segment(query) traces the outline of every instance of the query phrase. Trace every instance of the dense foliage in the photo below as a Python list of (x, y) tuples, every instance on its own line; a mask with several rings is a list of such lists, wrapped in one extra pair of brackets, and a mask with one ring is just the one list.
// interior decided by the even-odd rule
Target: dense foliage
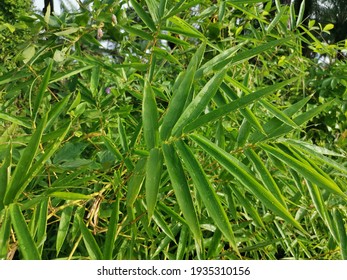
[[(0, 80), (0, 259), (325, 259), (347, 259), (346, 217), (347, 181), (346, 145), (347, 129), (346, 123), (347, 81), (345, 61), (333, 59), (344, 47), (325, 43), (319, 39), (333, 28), (332, 24), (317, 25), (313, 22), (303, 26), (303, 6), (297, 13), (292, 5), (280, 5), (278, 1), (239, 0), (231, 1), (168, 1), (164, 0), (128, 1), (82, 1), (79, 10), (58, 15), (31, 15), (34, 20), (25, 22), (32, 34), (30, 43), (20, 48), (17, 69), (4, 71)], [(302, 51), (302, 42), (307, 43), (315, 58), (307, 58)]]

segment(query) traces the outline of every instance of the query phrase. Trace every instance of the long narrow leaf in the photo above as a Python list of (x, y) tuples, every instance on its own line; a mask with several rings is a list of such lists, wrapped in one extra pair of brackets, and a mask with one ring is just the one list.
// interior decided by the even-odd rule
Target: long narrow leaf
[(13, 200), (15, 200), (19, 193), (22, 189), (22, 182), (23, 178), (28, 172), (36, 155), (40, 142), (47, 120), (47, 113), (42, 120), (34, 133), (31, 138), (20, 159), (12, 176), (10, 182), (9, 187), (7, 190), (4, 200), (4, 204), (6, 205), (10, 204)]
[(274, 197), (272, 193), (262, 186), (255, 178), (250, 175), (250, 171), (246, 172), (245, 167), (242, 163), (225, 151), (221, 149), (213, 143), (204, 137), (196, 134), (190, 136), (200, 147), (217, 160), (217, 162), (226, 168), (234, 177), (260, 200), (266, 207), (270, 209), (276, 214), (281, 217), (286, 221), (302, 231), (303, 233), (307, 233), (302, 227), (292, 216), (284, 206)]
[(38, 91), (38, 95), (36, 97), (33, 109), (33, 114), (35, 119), (36, 119), (39, 107), (41, 105), (44, 94), (46, 91), (49, 81), (51, 74), (53, 64), (53, 60), (51, 60), (45, 72), (41, 83)]
[(288, 154), (276, 147), (265, 144), (261, 144), (261, 147), (266, 151), (274, 156), (286, 164), (307, 179), (313, 183), (316, 184), (322, 188), (339, 195), (345, 199), (347, 199), (347, 195), (343, 193), (334, 181), (327, 175), (324, 176), (309, 165), (302, 162)]
[(141, 6), (136, 0), (130, 0), (131, 5), (144, 23), (146, 24), (149, 29), (154, 32), (156, 31), (156, 27), (154, 22), (153, 20), (148, 14)]
[(170, 135), (173, 127), (179, 118), (183, 111), (193, 83), (194, 79), (195, 72), (203, 56), (206, 46), (205, 44), (202, 44), (196, 52), (190, 62), (181, 82), (180, 82), (179, 86), (174, 85), (174, 88), (177, 88), (170, 102), (165, 115), (164, 116), (160, 130), (160, 136), (162, 140), (166, 140)]
[(79, 225), (84, 242), (85, 245), (88, 252), (89, 256), (92, 260), (102, 260), (102, 254), (100, 249), (95, 239), (92, 234), (87, 227), (81, 218), (78, 217), (79, 223)]
[(181, 141), (177, 141), (176, 146), (183, 161), (193, 181), (194, 185), (198, 191), (201, 198), (209, 214), (220, 230), (230, 243), (235, 251), (238, 252), (237, 246), (231, 225), (228, 218), (216, 193), (209, 181), (206, 175), (201, 166), (196, 159), (193, 154), (191, 150)]
[(297, 79), (295, 78), (288, 80), (268, 87), (257, 91), (253, 93), (240, 98), (215, 110), (214, 110), (207, 114), (203, 115), (190, 123), (184, 128), (184, 132), (188, 132), (197, 128), (207, 123), (217, 119), (233, 111), (244, 107), (254, 102), (258, 99), (263, 97), (279, 89), (280, 89), (286, 85), (291, 83)]
[(214, 77), (208, 81), (208, 82), (201, 90), (193, 100), (184, 111), (173, 128), (172, 133), (173, 136), (177, 136), (181, 134), (184, 126), (196, 119), (201, 113), (207, 105), (208, 103), (213, 97), (219, 88), (223, 80), (226, 73), (226, 69), (223, 69), (214, 75)]
[(185, 177), (184, 171), (179, 159), (172, 145), (173, 144), (163, 144), (163, 152), (165, 160), (166, 165), (169, 173), (170, 178), (175, 194), (176, 198), (185, 219), (196, 240), (198, 245), (202, 248), (202, 236), (196, 213), (191, 196), (189, 188), (187, 181)]
[(8, 246), (10, 237), (11, 227), (11, 223), (10, 214), (8, 209), (4, 209), (6, 210), (3, 213), (2, 222), (0, 226), (0, 245), (1, 243), (0, 250), (0, 260), (4, 260), (6, 259), (9, 247)]
[(146, 166), (146, 179), (145, 183), (146, 195), (146, 200), (148, 215), (149, 221), (154, 213), (155, 206), (157, 202), (158, 193), (162, 171), (163, 157), (162, 152), (159, 148), (155, 148), (150, 151)]
[(148, 150), (150, 150), (155, 147), (158, 147), (159, 143), (159, 136), (158, 113), (156, 101), (154, 92), (149, 82), (146, 79), (144, 89), (144, 93), (142, 107), (143, 129), (145, 141), (147, 146)]
[(120, 211), (119, 213), (120, 201), (120, 196), (118, 195), (115, 202), (114, 203), (112, 208), (112, 212), (108, 226), (107, 230), (105, 243), (104, 245), (103, 256), (105, 260), (109, 260), (113, 259), (112, 255), (115, 245), (115, 241), (117, 233), (118, 223), (119, 217)]
[(67, 235), (73, 211), (73, 206), (68, 206), (66, 207), (65, 207), (61, 214), (59, 224), (56, 241), (56, 255), (58, 256), (65, 239)]
[(29, 260), (41, 260), (38, 249), (35, 244), (33, 238), (30, 233), (19, 205), (17, 204), (10, 204), (9, 209), (11, 217), (11, 221), (19, 243), (19, 247), (24, 259)]

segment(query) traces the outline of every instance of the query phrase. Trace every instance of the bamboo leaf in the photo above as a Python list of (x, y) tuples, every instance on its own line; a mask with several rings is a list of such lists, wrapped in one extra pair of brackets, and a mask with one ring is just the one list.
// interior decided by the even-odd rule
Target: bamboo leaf
[(286, 153), (277, 147), (271, 146), (267, 144), (261, 144), (261, 147), (267, 152), (271, 154), (286, 164), (300, 174), (305, 178), (315, 184), (316, 184), (322, 188), (339, 195), (345, 199), (347, 199), (347, 195), (343, 193), (334, 181), (326, 174), (324, 176), (320, 174), (325, 172), (322, 171), (318, 172), (313, 168), (309, 165), (303, 161), (300, 161)]
[(244, 207), (247, 212), (253, 219), (255, 224), (263, 228), (265, 228), (265, 227), (264, 223), (256, 209), (252, 206), (251, 202), (245, 197), (237, 187), (233, 187), (229, 186), (229, 187), (233, 193), (234, 193), (237, 198), (238, 202)]
[(103, 256), (105, 260), (112, 260), (113, 258), (112, 254), (115, 246), (115, 241), (117, 234), (118, 222), (120, 213), (119, 208), (120, 210), (120, 197), (119, 194), (116, 198), (116, 200), (113, 205), (112, 209), (112, 213), (110, 219), (107, 230), (105, 243), (104, 245)]
[(183, 132), (187, 133), (188, 132), (193, 130), (207, 123), (217, 119), (229, 113), (242, 108), (269, 94), (275, 91), (280, 89), (286, 85), (291, 83), (298, 78), (294, 78), (283, 82), (275, 84), (263, 89), (257, 91), (251, 94), (242, 97), (238, 99), (216, 109), (206, 114), (201, 116), (195, 120), (191, 122), (185, 127)]
[(340, 247), (342, 258), (345, 260), (347, 260), (347, 235), (345, 227), (345, 223), (342, 216), (341, 211), (340, 213), (339, 209), (334, 209), (333, 212), (333, 216), (338, 229), (339, 239), (340, 243)]
[(173, 233), (170, 228), (160, 214), (156, 209), (153, 214), (153, 219), (154, 221), (172, 241), (176, 243), (175, 237)]
[(175, 194), (176, 198), (185, 219), (189, 227), (193, 234), (198, 245), (202, 248), (202, 236), (196, 213), (191, 196), (189, 188), (184, 172), (183, 168), (179, 159), (172, 145), (173, 144), (163, 144), (163, 152), (165, 161), (169, 174), (170, 178)]
[(181, 141), (177, 141), (175, 144), (184, 163), (193, 181), (194, 185), (198, 191), (201, 198), (209, 214), (220, 230), (230, 243), (235, 251), (238, 252), (237, 246), (232, 228), (228, 218), (216, 193), (209, 181), (206, 175), (201, 166), (196, 159), (193, 154), (191, 150)]
[(183, 111), (193, 83), (194, 79), (195, 72), (203, 56), (206, 46), (204, 43), (198, 49), (192, 58), (188, 66), (186, 71), (183, 76), (182, 80), (176, 80), (174, 87), (177, 89), (173, 92), (173, 96), (170, 102), (165, 115), (164, 115), (161, 127), (160, 128), (160, 134), (161, 140), (166, 140), (170, 135), (173, 127), (179, 118)]
[(235, 54), (245, 43), (240, 43), (239, 45), (229, 48), (225, 50), (208, 61), (204, 64), (196, 71), (195, 75), (195, 79), (199, 79), (212, 73), (212, 72), (216, 72), (221, 70), (227, 65), (235, 58), (233, 58)]
[(36, 155), (40, 142), (47, 120), (47, 114), (46, 114), (33, 134), (19, 161), (11, 178), (4, 200), (4, 205), (7, 205), (14, 201), (23, 189), (22, 184), (23, 177), (27, 175), (29, 170)]
[(159, 189), (161, 176), (162, 174), (162, 170), (163, 158), (162, 151), (157, 148), (155, 148), (150, 151), (146, 166), (146, 179), (145, 183), (146, 195), (146, 202), (147, 206), (148, 218), (150, 220), (154, 212), (155, 206), (157, 202), (158, 193)]
[(144, 93), (142, 107), (143, 131), (145, 140), (148, 150), (150, 150), (155, 147), (158, 147), (159, 143), (159, 132), (158, 117), (159, 119), (156, 101), (154, 92), (149, 82), (146, 79), (144, 89)]
[(29, 260), (40, 260), (41, 258), (38, 250), (30, 233), (19, 205), (17, 204), (10, 204), (9, 209), (11, 217), (11, 221), (19, 243), (19, 247), (24, 259)]
[(46, 241), (47, 235), (47, 224), (48, 206), (48, 202), (49, 202), (48, 198), (46, 198), (41, 201), (40, 206), (38, 219), (38, 223), (36, 237), (36, 243), (38, 244), (40, 253), (42, 253), (44, 242)]
[(11, 227), (11, 223), (10, 214), (8, 208), (3, 212), (2, 222), (0, 226), (0, 245), (1, 243), (0, 250), (0, 260), (5, 260), (7, 256), (8, 250), (8, 246), (10, 238)]
[(92, 196), (79, 193), (69, 192), (62, 192), (57, 191), (50, 193), (49, 196), (52, 197), (58, 198), (66, 200), (89, 200), (93, 198)]
[(196, 119), (206, 107), (208, 103), (213, 97), (219, 88), (223, 80), (226, 73), (226, 69), (224, 69), (219, 72), (215, 74), (201, 90), (193, 100), (184, 111), (173, 128), (172, 133), (173, 136), (177, 136), (181, 134), (184, 126)]
[(186, 34), (188, 34), (193, 37), (202, 38), (200, 39), (205, 39), (205, 36), (195, 28), (185, 21), (177, 16), (172, 16), (174, 17), (170, 17), (168, 20), (174, 24), (179, 27), (178, 31), (181, 30)]
[(247, 172), (247, 167), (235, 158), (202, 136), (194, 134), (190, 136), (192, 140), (197, 143), (200, 147), (217, 160), (217, 162), (223, 166), (228, 171), (243, 185), (259, 199), (264, 205), (286, 221), (300, 230), (304, 233), (307, 233), (301, 226), (291, 215), (285, 207), (274, 197), (272, 193), (262, 186), (254, 177), (250, 175), (252, 173), (248, 170)]
[(285, 199), (284, 198), (278, 186), (268, 170), (262, 161), (259, 156), (254, 150), (250, 149), (246, 149), (244, 152), (247, 157), (252, 161), (257, 172), (265, 186), (277, 199), (282, 205), (286, 207)]
[(34, 105), (33, 110), (34, 119), (36, 119), (39, 107), (41, 105), (43, 97), (49, 83), (50, 78), (53, 64), (53, 60), (50, 60), (50, 62), (46, 70), (42, 79), (42, 81), (39, 88), (37, 97), (36, 97)]
[(65, 239), (67, 235), (73, 211), (73, 206), (68, 206), (64, 208), (60, 217), (59, 224), (56, 241), (56, 256), (58, 256)]
[(148, 14), (140, 5), (136, 0), (130, 0), (131, 5), (144, 23), (146, 24), (149, 29), (151, 29), (152, 32), (155, 32), (156, 31), (156, 27), (154, 22), (153, 20)]
[(133, 207), (133, 206), (142, 186), (145, 176), (145, 172), (146, 162), (147, 158), (143, 157), (137, 163), (134, 169), (128, 184), (128, 190), (126, 198), (127, 206), (129, 208)]
[(79, 225), (84, 242), (85, 245), (88, 252), (89, 256), (92, 260), (102, 260), (102, 254), (100, 249), (95, 239), (92, 234), (84, 223), (82, 219), (79, 217), (78, 216)]

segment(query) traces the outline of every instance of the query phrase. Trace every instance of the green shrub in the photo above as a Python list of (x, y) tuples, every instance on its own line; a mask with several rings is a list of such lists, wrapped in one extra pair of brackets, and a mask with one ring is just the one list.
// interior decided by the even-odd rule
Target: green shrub
[[(278, 7), (273, 18), (268, 15), (272, 5), (250, 4), (246, 1), (221, 1), (211, 6), (211, 1), (182, 1), (178, 4), (167, 1), (130, 1), (132, 8), (126, 8), (123, 1), (115, 1), (110, 4), (98, 1), (76, 13), (36, 19), (47, 30), (42, 34), (34, 34), (33, 52), (22, 61), (21, 71), (12, 71), (0, 78), (1, 93), (0, 190), (0, 222), (1, 258), (50, 259), (337, 259), (347, 258), (345, 220), (347, 215), (346, 200), (346, 154), (336, 148), (333, 140), (327, 148), (301, 137), (307, 123), (322, 113), (328, 113), (334, 105), (334, 100), (311, 104), (315, 94), (305, 94), (311, 60), (301, 55), (301, 39), (300, 22), (288, 29), (288, 19), (295, 17), (290, 7)], [(12, 245), (18, 240), (18, 251)]]

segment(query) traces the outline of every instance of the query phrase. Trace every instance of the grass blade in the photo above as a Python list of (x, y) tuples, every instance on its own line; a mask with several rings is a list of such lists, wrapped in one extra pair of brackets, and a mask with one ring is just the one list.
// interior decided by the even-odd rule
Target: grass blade
[(31, 235), (30, 234), (28, 227), (25, 221), (24, 217), (18, 204), (10, 204), (9, 209), (11, 217), (11, 221), (19, 243), (19, 247), (24, 259), (29, 260), (40, 260), (41, 258), (39, 254), (38, 248), (37, 248)]

